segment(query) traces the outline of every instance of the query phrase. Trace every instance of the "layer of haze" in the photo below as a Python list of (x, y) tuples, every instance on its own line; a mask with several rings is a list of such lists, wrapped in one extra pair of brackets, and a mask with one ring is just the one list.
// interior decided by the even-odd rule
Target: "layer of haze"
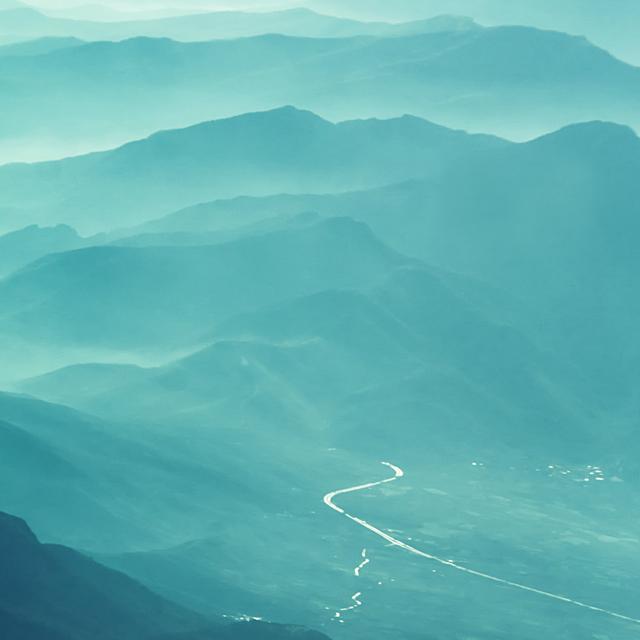
[[(146, 590), (94, 571), (81, 572), (107, 596), (94, 608), (87, 594), (39, 555), (34, 539), (17, 555), (2, 512), (25, 518), (42, 541), (73, 546), (208, 620), (256, 617), (311, 626), (335, 640), (542, 640), (638, 640), (640, 573), (640, 493), (640, 372), (638, 215), (640, 160), (640, 129), (640, 72), (580, 38), (523, 27), (485, 28), (447, 18), (456, 28), (374, 37), (318, 38), (355, 27), (298, 11), (289, 15), (185, 20), (226, 39), (255, 32), (256, 37), (200, 43), (195, 32), (129, 39), (144, 28), (47, 20), (26, 10), (0, 20), (0, 33), (50, 27), (49, 37), (0, 52), (0, 156), (81, 150), (153, 134), (108, 152), (54, 162), (0, 167), (0, 636), (25, 640), (237, 640), (237, 634), (161, 635), (131, 624), (143, 616), (170, 634), (165, 618), (153, 616)], [(480, 23), (530, 22), (605, 39), (604, 3), (458, 0), (393, 3), (306, 0), (307, 6), (326, 13), (403, 20), (441, 13), (473, 14)], [(323, 506), (326, 493), (386, 477), (379, 460), (390, 460), (407, 472), (401, 480), (369, 491), (338, 495), (337, 505), (414, 547), (478, 572), (475, 576), (412, 557)], [(129, 2), (129, 18), (196, 9), (196, 0), (161, 0), (165, 3)], [(47, 3), (51, 15), (122, 19), (112, 8), (85, 6), (71, 12)], [(286, 627), (284, 633), (240, 635), (250, 640), (328, 640)], [(59, 632), (13, 633), (4, 622), (7, 613), (30, 626), (46, 624)], [(546, 134), (521, 144), (459, 129), (503, 134), (533, 131)], [(632, 30), (633, 6), (619, 1), (616, 19)], [(33, 583), (53, 585), (35, 608)], [(357, 574), (365, 545), (371, 562)]]
[(420, 19), (446, 13), (470, 16), (486, 25), (521, 24), (585, 35), (595, 43), (630, 62), (640, 63), (640, 47), (637, 36), (640, 19), (640, 4), (635, 0), (617, 0), (614, 12), (609, 1), (601, 0), (565, 0), (560, 3), (555, 0), (458, 0), (398, 0), (392, 3), (385, 0), (295, 0), (276, 2), (269, 0), (214, 1), (208, 0), (190, 0), (183, 2), (144, 0), (121, 2), (84, 3), (61, 0), (37, 0), (30, 4), (46, 9), (58, 9), (82, 6), (80, 17), (107, 17), (108, 13), (99, 7), (137, 13), (148, 11), (155, 13), (186, 13), (196, 10), (270, 10), (304, 6), (319, 12), (361, 19), (401, 21)]

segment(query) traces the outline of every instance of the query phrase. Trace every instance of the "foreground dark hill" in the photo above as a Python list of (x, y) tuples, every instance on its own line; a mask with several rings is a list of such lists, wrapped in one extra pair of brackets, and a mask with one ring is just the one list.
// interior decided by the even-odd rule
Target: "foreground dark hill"
[[(213, 558), (208, 558), (206, 586), (188, 565), (172, 564), (172, 568), (186, 580), (169, 598), (173, 600), (185, 587), (199, 594), (199, 607), (205, 616), (246, 617), (247, 612), (268, 619), (315, 625), (319, 622), (319, 603), (296, 600), (300, 576), (291, 579), (283, 572), (295, 559), (288, 554), (289, 546), (276, 543), (283, 533), (310, 529), (309, 510), (315, 510), (316, 499), (339, 467), (337, 461), (326, 460), (309, 424), (290, 421), (291, 407), (287, 402), (280, 411), (277, 400), (256, 393), (252, 404), (262, 418), (253, 424), (230, 422), (221, 410), (205, 424), (191, 420), (189, 407), (177, 423), (142, 423), (143, 415), (120, 422), (105, 420), (29, 398), (0, 394), (0, 479), (5, 487), (0, 502), (0, 509), (27, 515), (37, 531), (47, 539), (99, 554), (131, 553), (187, 545), (189, 541), (215, 535), (220, 541)], [(283, 585), (280, 594), (263, 587), (264, 571), (252, 569), (255, 555), (267, 543), (274, 547), (267, 580)], [(319, 598), (330, 598), (322, 581), (317, 586)], [(231, 542), (235, 549), (233, 557), (225, 555), (225, 546)], [(309, 464), (318, 472), (308, 476)], [(246, 407), (236, 408), (249, 417)], [(303, 630), (291, 630), (293, 636)]]
[(24, 209), (25, 222), (52, 220), (70, 222), (82, 230), (108, 229), (126, 222), (143, 221), (153, 215), (217, 197), (299, 191), (336, 191), (380, 185), (424, 175), (458, 156), (507, 144), (489, 136), (473, 136), (409, 117), (386, 121), (370, 120), (333, 124), (309, 113), (289, 107), (273, 111), (246, 115), (199, 125), (186, 129), (160, 133), (145, 140), (129, 144), (113, 151), (54, 162), (31, 165), (13, 165), (0, 168), (0, 207)]
[(65, 547), (41, 544), (24, 521), (0, 512), (0, 560), (3, 569), (0, 575), (0, 628), (6, 640), (285, 640), (294, 638), (300, 640), (327, 640), (326, 636), (300, 628), (264, 623), (239, 623), (227, 626), (217, 625), (156, 595), (123, 574), (106, 568), (74, 550)]
[[(162, 129), (181, 127), (200, 121), (290, 104), (313, 111), (334, 120), (368, 117), (392, 117), (410, 113), (454, 127), (491, 132), (517, 139), (529, 138), (579, 120), (607, 119), (637, 126), (640, 95), (640, 72), (583, 39), (519, 26), (394, 36), (316, 39), (271, 35), (228, 41), (184, 43), (161, 39), (138, 38), (116, 43), (94, 42), (44, 55), (0, 59), (0, 80), (13, 86), (2, 105), (0, 135), (6, 144), (2, 160), (55, 158), (93, 148), (103, 148)], [(42, 129), (40, 103), (50, 104), (46, 129)], [(46, 138), (49, 156), (36, 153)]]
[(125, 576), (101, 566), (84, 556), (64, 547), (42, 545), (22, 520), (0, 513), (0, 559), (2, 570), (0, 577), (0, 627), (6, 639), (37, 640), (142, 639), (170, 631), (175, 632), (193, 630), (206, 626), (205, 620), (162, 599)]

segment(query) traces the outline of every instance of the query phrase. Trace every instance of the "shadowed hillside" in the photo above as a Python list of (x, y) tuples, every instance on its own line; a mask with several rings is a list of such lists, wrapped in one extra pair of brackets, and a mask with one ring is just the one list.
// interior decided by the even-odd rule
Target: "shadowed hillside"
[(239, 623), (227, 626), (216, 625), (157, 596), (123, 574), (107, 569), (83, 555), (65, 547), (40, 544), (24, 521), (0, 512), (0, 558), (3, 569), (0, 579), (0, 627), (7, 638), (25, 640), (109, 640), (113, 639), (182, 640), (283, 640), (291, 638), (302, 640), (326, 640), (326, 636), (300, 628), (262, 623)]
[(26, 640), (70, 639), (75, 640), (130, 638), (137, 640), (172, 629), (178, 631), (201, 628), (206, 625), (205, 620), (160, 598), (122, 574), (106, 569), (82, 555), (64, 547), (41, 545), (24, 522), (5, 514), (0, 514), (0, 554), (3, 570), (0, 576), (0, 625), (7, 638), (22, 638)]

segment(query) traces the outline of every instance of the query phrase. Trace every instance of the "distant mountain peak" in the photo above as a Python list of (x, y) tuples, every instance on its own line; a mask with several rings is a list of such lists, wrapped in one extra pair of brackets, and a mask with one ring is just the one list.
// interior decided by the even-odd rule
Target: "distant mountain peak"
[(303, 110), (291, 105), (286, 105), (277, 108), (261, 111), (251, 112), (203, 122), (180, 129), (172, 129), (158, 132), (145, 139), (129, 143), (120, 148), (139, 144), (146, 140), (150, 140), (188, 133), (199, 133), (211, 129), (236, 124), (242, 125), (249, 122), (262, 122), (266, 125), (278, 123), (289, 124), (296, 122), (304, 124), (332, 124), (310, 111)]
[(567, 135), (581, 134), (594, 135), (614, 135), (622, 137), (629, 137), (637, 139), (638, 135), (630, 126), (609, 121), (597, 120), (583, 122), (570, 124), (556, 132), (559, 134), (563, 133)]
[(283, 105), (283, 106), (264, 111), (256, 112), (252, 114), (246, 114), (249, 115), (261, 114), (268, 117), (272, 115), (277, 115), (281, 114), (290, 117), (297, 117), (311, 120), (328, 122), (310, 110), (301, 109), (293, 105)]
[(640, 149), (640, 139), (635, 131), (629, 126), (606, 121), (587, 121), (587, 122), (571, 124), (553, 132), (540, 137), (530, 142), (531, 146), (554, 145), (566, 145), (579, 148), (606, 147), (617, 147), (622, 144), (626, 146), (631, 145), (636, 146)]
[(472, 18), (467, 16), (452, 14), (442, 14), (436, 16), (407, 23), (407, 26), (421, 27), (428, 31), (438, 31), (479, 30), (484, 28)]

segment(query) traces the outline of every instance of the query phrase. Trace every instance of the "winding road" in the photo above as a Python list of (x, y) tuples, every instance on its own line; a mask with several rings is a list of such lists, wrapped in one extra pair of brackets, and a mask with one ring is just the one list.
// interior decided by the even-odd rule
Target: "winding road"
[(325, 495), (323, 501), (328, 507), (391, 544), (417, 556), (437, 563), (472, 576), (548, 598), (570, 605), (582, 608), (614, 618), (640, 625), (640, 619), (638, 619), (572, 599), (568, 597), (521, 584), (489, 574), (471, 569), (458, 564), (451, 560), (445, 559), (420, 550), (396, 538), (366, 521), (351, 514), (333, 501), (339, 496), (373, 488), (397, 481), (405, 475), (404, 471), (399, 467), (388, 462), (381, 462), (393, 471), (394, 475), (385, 479), (331, 492)]

